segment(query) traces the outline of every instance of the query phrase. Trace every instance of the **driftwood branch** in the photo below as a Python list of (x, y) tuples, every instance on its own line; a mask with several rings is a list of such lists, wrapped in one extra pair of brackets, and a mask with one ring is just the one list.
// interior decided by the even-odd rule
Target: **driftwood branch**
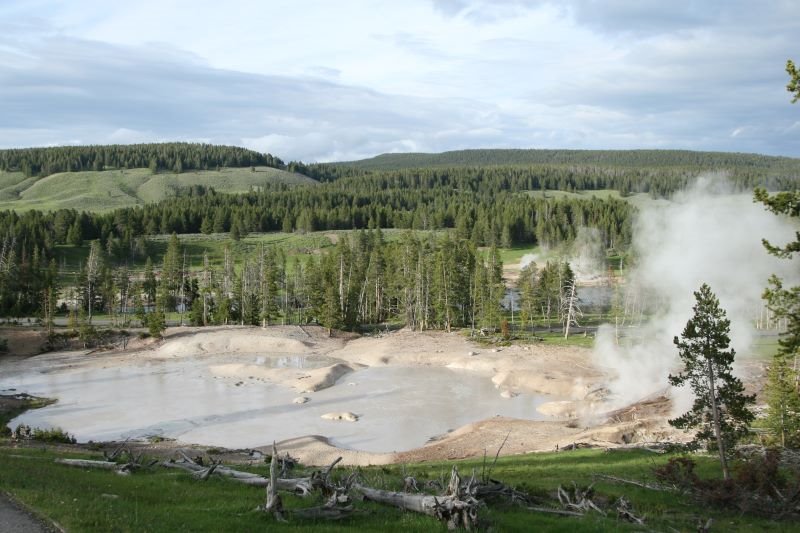
[[(216, 463), (209, 467), (204, 467), (190, 460), (190, 462), (176, 462), (170, 461), (162, 463), (162, 466), (169, 468), (179, 468), (190, 472), (196, 477), (201, 480), (206, 480), (212, 474), (232, 479), (237, 482), (252, 486), (261, 487), (268, 487), (271, 481), (267, 478), (253, 473), (240, 471), (229, 468)], [(313, 487), (311, 478), (300, 478), (286, 479), (278, 478), (276, 481), (277, 490), (289, 491), (301, 496), (307, 496), (312, 492)]]
[(266, 503), (264, 509), (265, 512), (272, 513), (277, 520), (284, 522), (282, 500), (277, 491), (277, 465), (278, 461), (277, 448), (275, 443), (273, 443), (273, 452), (270, 464), (269, 475), (269, 484), (267, 488)]
[(641, 488), (658, 491), (663, 491), (668, 490), (664, 486), (631, 480), (609, 475), (599, 474), (594, 474), (593, 478), (612, 482), (616, 483), (632, 485)]
[(530, 511), (537, 512), (552, 514), (563, 516), (578, 517), (582, 517), (583, 513), (576, 512), (542, 507), (533, 506), (529, 506), (525, 508)]
[(616, 507), (618, 518), (639, 525), (644, 525), (644, 519), (635, 515), (633, 512), (630, 502), (622, 495), (616, 502)]
[(557, 496), (560, 504), (567, 510), (583, 513), (593, 510), (605, 516), (605, 512), (600, 509), (591, 499), (594, 493), (593, 484), (584, 489), (580, 489), (573, 483), (573, 493), (572, 497), (560, 484), (557, 490)]
[(74, 459), (56, 458), (54, 463), (81, 468), (95, 468), (108, 470), (112, 470), (121, 475), (129, 475), (133, 470), (142, 466), (139, 462), (141, 459), (141, 454), (138, 458), (133, 458), (127, 463), (121, 464), (108, 461)]

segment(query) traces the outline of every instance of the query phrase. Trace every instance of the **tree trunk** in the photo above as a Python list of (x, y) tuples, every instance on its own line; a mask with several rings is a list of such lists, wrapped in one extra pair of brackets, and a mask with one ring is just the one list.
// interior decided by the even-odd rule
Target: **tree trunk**
[(725, 480), (731, 479), (725, 453), (725, 446), (722, 439), (719, 412), (719, 408), (717, 402), (715, 388), (715, 378), (712, 363), (709, 359), (707, 362), (707, 371), (709, 383), (709, 398), (712, 411), (715, 435), (717, 442), (718, 450), (723, 471), (723, 476)]

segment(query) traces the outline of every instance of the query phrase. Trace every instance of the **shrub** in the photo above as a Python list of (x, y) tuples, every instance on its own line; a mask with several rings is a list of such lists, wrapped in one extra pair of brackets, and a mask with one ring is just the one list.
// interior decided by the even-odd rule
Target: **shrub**
[(31, 439), (36, 441), (52, 443), (60, 443), (73, 444), (77, 443), (76, 438), (57, 426), (56, 428), (47, 429), (35, 428), (32, 430)]

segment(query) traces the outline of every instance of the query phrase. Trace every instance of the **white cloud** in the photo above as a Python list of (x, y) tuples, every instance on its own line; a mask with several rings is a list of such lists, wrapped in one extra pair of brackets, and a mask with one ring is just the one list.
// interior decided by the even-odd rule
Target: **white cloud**
[[(407, 146), (426, 151), (482, 146), (596, 148), (674, 147), (800, 155), (800, 140), (789, 134), (800, 109), (790, 107), (783, 64), (795, 51), (796, 21), (800, 19), (800, 5), (790, 2), (682, 2), (632, 1), (462, 0), (390, 2), (308, 0), (300, 2), (231, 0), (223, 10), (209, 0), (163, 2), (159, 0), (110, 4), (96, 0), (80, 0), (66, 4), (52, 0), (3, 2), (0, 11), (0, 146), (31, 144), (54, 138), (105, 142), (120, 128), (136, 132), (135, 138), (164, 139), (208, 138), (216, 142), (262, 142), (288, 151), (280, 157), (321, 159), (343, 154), (373, 155), (372, 150), (402, 150)], [(730, 134), (747, 123), (746, 134)]]

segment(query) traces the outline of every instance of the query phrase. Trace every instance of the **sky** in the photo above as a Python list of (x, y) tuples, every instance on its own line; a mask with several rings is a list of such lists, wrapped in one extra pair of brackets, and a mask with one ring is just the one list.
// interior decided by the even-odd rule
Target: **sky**
[(112, 3), (105, 0), (0, 0), (0, 148), (55, 145), (185, 141), (243, 146), (290, 160), (309, 162), (353, 160), (390, 152), (435, 152), (471, 148), (678, 149), (749, 152), (800, 157), (800, 103), (791, 105), (785, 70), (786, 59), (800, 60), (800, 2), (793, 0), (561, 0), (225, 0), (142, 0)]

